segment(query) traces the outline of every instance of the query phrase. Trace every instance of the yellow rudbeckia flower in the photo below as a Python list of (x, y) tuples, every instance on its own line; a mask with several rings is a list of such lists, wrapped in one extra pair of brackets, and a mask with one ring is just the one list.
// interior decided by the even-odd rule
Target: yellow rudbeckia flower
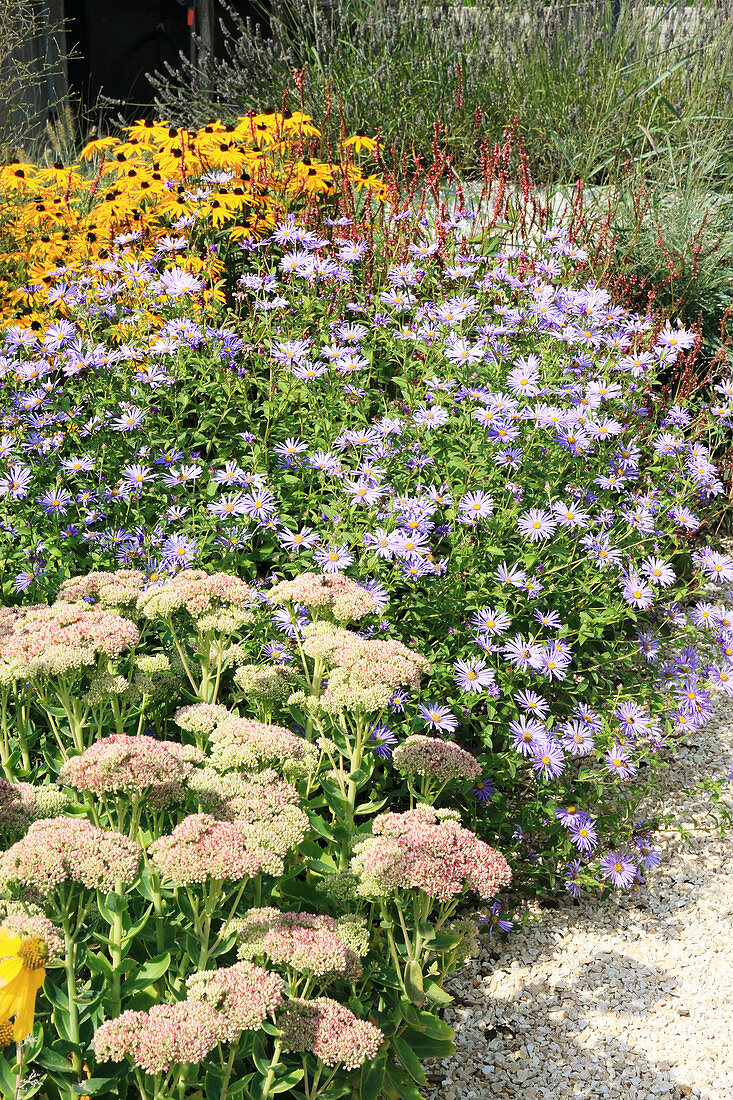
[(15, 1014), (13, 1034), (16, 1041), (20, 1042), (31, 1033), (33, 1026), (36, 995), (45, 978), (45, 965), (48, 960), (48, 948), (44, 940), (36, 936), (23, 938), (0, 929), (0, 1021), (7, 1021)]

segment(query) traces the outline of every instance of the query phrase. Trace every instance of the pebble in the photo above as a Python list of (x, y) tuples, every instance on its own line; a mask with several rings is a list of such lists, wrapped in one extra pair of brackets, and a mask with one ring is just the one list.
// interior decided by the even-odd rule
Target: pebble
[[(669, 768), (661, 771), (662, 794), (639, 811), (638, 817), (669, 811), (690, 834), (684, 839), (674, 827), (655, 836), (663, 864), (650, 874), (645, 896), (617, 895), (602, 903), (594, 897), (563, 901), (559, 910), (531, 909), (533, 922), (512, 932), (503, 944), (483, 938), (479, 955), (446, 987), (467, 1005), (446, 1008), (445, 1018), (456, 1030), (456, 1053), (441, 1063), (429, 1063), (435, 1085), (423, 1090), (426, 1100), (501, 1098), (505, 1100), (658, 1100), (733, 1100), (733, 910), (733, 829), (726, 838), (717, 831), (710, 792), (696, 790), (697, 783), (726, 774), (733, 761), (733, 699), (718, 693), (712, 720), (694, 735), (694, 741), (668, 755)], [(733, 785), (725, 786), (722, 802), (733, 812)]]

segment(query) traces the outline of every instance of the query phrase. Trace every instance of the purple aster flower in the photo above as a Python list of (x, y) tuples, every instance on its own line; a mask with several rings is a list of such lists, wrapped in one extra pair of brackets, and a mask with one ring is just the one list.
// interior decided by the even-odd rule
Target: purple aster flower
[(565, 769), (565, 763), (562, 748), (555, 742), (546, 736), (544, 739), (532, 744), (531, 750), (533, 759), (532, 764), (533, 771), (547, 781), (560, 775)]
[(427, 703), (418, 705), (418, 712), (423, 721), (425, 728), (433, 729), (439, 732), (453, 732), (458, 726), (458, 720), (451, 710), (445, 706), (441, 706), (436, 703)]
[(613, 885), (620, 888), (628, 887), (633, 883), (637, 870), (637, 866), (628, 852), (618, 850), (607, 853), (600, 861), (601, 872), (604, 878), (610, 879)]
[(176, 567), (188, 567), (194, 562), (198, 548), (198, 543), (181, 534), (175, 534), (163, 542), (161, 550), (165, 564)]
[(373, 743), (373, 747), (376, 754), (383, 758), (388, 758), (392, 757), (393, 747), (398, 743), (398, 739), (391, 730), (380, 722), (370, 727), (369, 737), (369, 741)]
[(564, 724), (561, 741), (563, 748), (573, 756), (582, 756), (587, 755), (593, 751), (595, 747), (593, 734), (589, 726), (583, 720), (573, 719)]
[(549, 705), (543, 698), (533, 691), (529, 690), (516, 692), (515, 699), (518, 706), (528, 714), (535, 715), (540, 718), (544, 718), (549, 712)]
[(326, 548), (316, 550), (314, 554), (315, 559), (325, 573), (337, 573), (353, 564), (354, 558), (349, 552), (346, 543), (336, 549), (330, 542)]
[(478, 917), (478, 924), (488, 924), (488, 933), (490, 938), (493, 938), (494, 929), (498, 928), (507, 932), (513, 928), (513, 922), (502, 916), (506, 911), (500, 902), (497, 900), (492, 903), (491, 910), (491, 915), (487, 917)]
[(462, 692), (475, 692), (480, 693), (494, 682), (495, 676), (493, 669), (488, 668), (483, 660), (477, 659), (468, 662), (458, 659), (454, 665), (454, 679)]
[(511, 625), (511, 619), (504, 611), (496, 611), (492, 608), (486, 607), (478, 610), (471, 616), (469, 622), (473, 626), (481, 633), (491, 635), (504, 633)]
[(615, 742), (612, 748), (604, 757), (605, 764), (609, 772), (616, 775), (623, 780), (627, 780), (635, 773), (636, 769), (633, 763), (629, 758), (628, 754), (620, 743)]
[(394, 713), (404, 713), (406, 703), (409, 697), (409, 693), (404, 689), (398, 687), (393, 693), (388, 703), (388, 705)]
[(583, 853), (590, 853), (597, 847), (598, 839), (596, 828), (591, 818), (586, 815), (579, 816), (579, 819), (570, 823), (569, 828), (571, 842)]
[(579, 860), (575, 860), (567, 865), (564, 873), (566, 879), (565, 888), (575, 900), (581, 896), (581, 874), (582, 868)]
[(72, 503), (73, 499), (70, 493), (63, 489), (58, 489), (49, 491), (37, 499), (43, 511), (48, 515), (65, 515), (70, 504)]
[(480, 779), (474, 785), (471, 792), (478, 801), (483, 802), (488, 802), (496, 790), (495, 786), (488, 780)]
[(519, 518), (518, 525), (520, 533), (532, 542), (542, 541), (550, 538), (557, 528), (557, 521), (549, 511), (533, 508)]
[(521, 755), (528, 756), (532, 753), (535, 745), (544, 741), (547, 736), (547, 731), (544, 725), (536, 719), (521, 715), (518, 720), (509, 723), (508, 730), (512, 738), (512, 745)]

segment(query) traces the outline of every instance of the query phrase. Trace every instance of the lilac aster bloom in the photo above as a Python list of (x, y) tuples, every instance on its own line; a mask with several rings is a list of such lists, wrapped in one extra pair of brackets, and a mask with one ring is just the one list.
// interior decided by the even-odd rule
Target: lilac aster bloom
[(178, 567), (189, 567), (195, 559), (198, 547), (198, 543), (181, 534), (175, 534), (163, 542), (162, 549), (163, 559), (166, 564)]
[(535, 772), (547, 781), (560, 775), (565, 769), (565, 763), (562, 748), (555, 742), (546, 737), (532, 745), (532, 767)]
[(627, 780), (635, 773), (636, 769), (623, 746), (616, 741), (612, 748), (604, 757), (605, 764), (609, 772), (616, 775), (623, 780)]
[(160, 278), (156, 283), (152, 284), (155, 290), (169, 297), (176, 297), (186, 294), (193, 294), (203, 289), (204, 284), (202, 280), (197, 279), (188, 272), (178, 268), (163, 272)]
[(630, 886), (633, 882), (637, 871), (637, 866), (628, 852), (616, 850), (608, 853), (601, 860), (600, 865), (603, 876), (611, 881), (614, 886), (622, 888)]
[(492, 903), (490, 916), (477, 918), (479, 923), (488, 924), (488, 933), (490, 938), (493, 938), (493, 932), (497, 928), (507, 932), (513, 928), (513, 922), (502, 916), (506, 911), (498, 900)]
[(479, 779), (474, 785), (471, 792), (478, 801), (483, 802), (487, 802), (496, 791), (495, 787), (489, 780)]
[(380, 722), (370, 728), (369, 737), (369, 741), (373, 743), (372, 747), (377, 755), (384, 758), (388, 758), (392, 756), (393, 748), (399, 741), (392, 731)]
[(530, 667), (534, 667), (543, 648), (523, 639), (521, 635), (516, 635), (502, 647), (502, 652), (508, 661), (522, 671), (527, 671)]
[(586, 815), (582, 818), (572, 822), (569, 826), (570, 838), (571, 842), (583, 852), (588, 853), (592, 852), (597, 846), (598, 840), (597, 832), (591, 818)]
[(70, 504), (72, 503), (73, 499), (70, 493), (63, 489), (51, 490), (39, 497), (37, 499), (43, 511), (48, 515), (58, 514), (59, 515), (65, 515)]
[(449, 708), (441, 706), (436, 703), (427, 703), (418, 705), (418, 712), (423, 721), (425, 728), (433, 729), (439, 732), (453, 732), (458, 726), (458, 720)]
[(112, 419), (111, 423), (114, 430), (119, 431), (132, 431), (142, 426), (145, 414), (142, 410), (135, 406), (131, 406), (118, 417)]
[(575, 860), (567, 865), (564, 873), (566, 879), (565, 888), (575, 900), (581, 896), (581, 864), (579, 860)]
[(325, 573), (337, 573), (353, 564), (354, 558), (349, 552), (346, 543), (337, 549), (330, 542), (326, 548), (316, 550), (314, 553), (315, 560), (321, 567)]
[(592, 731), (588, 725), (582, 720), (574, 719), (569, 721), (564, 725), (561, 741), (563, 748), (573, 756), (586, 756), (594, 750), (595, 743)]
[(479, 659), (467, 662), (459, 659), (454, 663), (454, 679), (462, 692), (475, 692), (480, 693), (495, 681), (495, 672), (486, 666), (485, 662)]
[(518, 706), (528, 714), (535, 715), (540, 718), (544, 718), (549, 712), (549, 705), (543, 698), (533, 691), (528, 690), (526, 691), (519, 691), (515, 696), (515, 700)]
[(492, 635), (504, 633), (511, 625), (511, 619), (504, 611), (496, 611), (492, 608), (486, 607), (478, 610), (470, 617), (470, 624), (475, 627), (478, 631), (484, 634)]
[(465, 494), (461, 499), (458, 506), (461, 514), (472, 519), (480, 519), (488, 517), (492, 514), (494, 508), (494, 504), (493, 500), (489, 494), (478, 491), (474, 491)]
[(320, 541), (320, 536), (307, 527), (302, 527), (298, 531), (293, 532), (287, 529), (281, 529), (278, 533), (278, 539), (283, 546), (292, 552), (297, 552), (303, 549), (310, 549)]
[(511, 735), (513, 747), (522, 755), (529, 756), (538, 742), (544, 741), (547, 737), (547, 731), (544, 725), (536, 719), (521, 715), (518, 720), (509, 723), (508, 730)]
[(621, 582), (620, 587), (624, 600), (632, 606), (643, 609), (647, 609), (652, 606), (653, 600), (653, 591), (650, 585), (644, 581), (636, 574), (632, 574)]
[(519, 518), (518, 525), (520, 533), (532, 542), (542, 541), (550, 538), (557, 527), (557, 521), (549, 511), (533, 508)]

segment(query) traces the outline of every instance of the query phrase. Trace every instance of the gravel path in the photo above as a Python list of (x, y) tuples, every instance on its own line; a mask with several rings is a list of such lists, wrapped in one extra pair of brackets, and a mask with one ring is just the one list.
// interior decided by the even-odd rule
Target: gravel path
[[(445, 1017), (456, 1029), (457, 1052), (443, 1063), (429, 1063), (430, 1100), (524, 1100), (609, 1097), (618, 1100), (691, 1097), (695, 1100), (733, 1100), (733, 830), (721, 840), (710, 815), (711, 795), (693, 791), (699, 780), (724, 775), (733, 762), (733, 699), (717, 695), (714, 718), (687, 747), (679, 750), (663, 780), (668, 793), (663, 804), (693, 833), (687, 843), (675, 832), (656, 837), (663, 864), (650, 874), (648, 891), (640, 897), (627, 896), (565, 904), (557, 911), (536, 911), (533, 923), (512, 933), (504, 945), (484, 940), (481, 953), (448, 988), (457, 1000)], [(733, 787), (727, 786), (724, 800), (733, 809)]]

